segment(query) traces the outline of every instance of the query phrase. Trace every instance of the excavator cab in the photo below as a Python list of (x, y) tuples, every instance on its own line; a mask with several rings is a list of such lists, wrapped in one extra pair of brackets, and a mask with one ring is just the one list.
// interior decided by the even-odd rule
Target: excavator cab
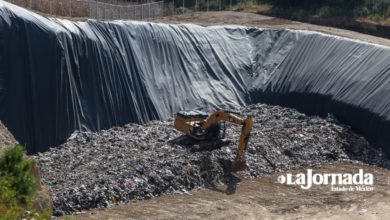
[(213, 123), (209, 128), (205, 130), (202, 126), (209, 116), (208, 114), (198, 110), (193, 110), (189, 111), (181, 111), (177, 113), (175, 118), (174, 127), (178, 130), (183, 132), (194, 139), (199, 140), (214, 140), (225, 139), (226, 127), (225, 121), (221, 121)]
[(251, 116), (247, 116), (244, 120), (236, 113), (224, 110), (218, 110), (209, 115), (199, 110), (192, 110), (190, 111), (181, 111), (177, 113), (174, 122), (174, 128), (182, 132), (194, 140), (201, 142), (219, 142), (225, 138), (226, 127), (226, 123), (230, 123), (242, 125), (239, 145), (238, 147), (236, 159), (233, 163), (232, 170), (237, 171), (245, 169), (246, 162), (245, 161), (245, 153), (250, 135), (253, 125), (253, 121)]

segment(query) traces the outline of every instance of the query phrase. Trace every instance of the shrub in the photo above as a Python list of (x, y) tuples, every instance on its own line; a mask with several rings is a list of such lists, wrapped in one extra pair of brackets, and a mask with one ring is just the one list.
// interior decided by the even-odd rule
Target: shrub
[[(26, 159), (24, 155), (24, 147), (17, 145), (7, 149), (1, 154), (0, 159), (0, 219), (11, 219), (32, 218), (25, 213), (36, 213), (33, 208), (33, 204), (39, 185), (39, 180), (32, 172), (32, 168), (36, 163), (34, 160)], [(50, 211), (45, 211), (33, 217), (36, 219), (45, 219), (50, 218), (51, 214)]]
[(178, 7), (180, 8), (176, 8), (176, 14), (183, 14), (191, 12), (192, 10), (188, 8)]

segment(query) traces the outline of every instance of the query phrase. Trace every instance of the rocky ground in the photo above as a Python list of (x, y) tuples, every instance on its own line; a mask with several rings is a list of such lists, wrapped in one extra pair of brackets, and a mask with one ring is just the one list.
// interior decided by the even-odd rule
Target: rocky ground
[(0, 120), (0, 151), (1, 151), (7, 147), (9, 147), (17, 143), (13, 136), (8, 130), (2, 123)]
[[(124, 202), (147, 199), (164, 194), (170, 194), (181, 193), (202, 186), (209, 186), (220, 182), (225, 183), (237, 180), (227, 169), (228, 162), (234, 159), (240, 133), (240, 128), (234, 125), (228, 127), (227, 136), (232, 142), (228, 145), (213, 151), (191, 152), (191, 147), (171, 143), (182, 134), (174, 130), (172, 121), (163, 122), (155, 121), (145, 125), (129, 124), (122, 127), (116, 127), (96, 133), (80, 132), (73, 134), (66, 143), (47, 152), (36, 155), (44, 181), (53, 191), (55, 215), (62, 215), (97, 207), (105, 207), (118, 202)], [(294, 110), (286, 108), (258, 104), (241, 109), (242, 114), (253, 114), (255, 122), (248, 148), (247, 157), (248, 169), (239, 174), (245, 177), (255, 177), (267, 173), (272, 173), (295, 168), (311, 166), (320, 166), (328, 161), (356, 160), (385, 167), (390, 167), (390, 163), (381, 151), (370, 146), (368, 142), (362, 137), (353, 133), (348, 127), (337, 123), (333, 118), (323, 119), (316, 117), (309, 117)]]

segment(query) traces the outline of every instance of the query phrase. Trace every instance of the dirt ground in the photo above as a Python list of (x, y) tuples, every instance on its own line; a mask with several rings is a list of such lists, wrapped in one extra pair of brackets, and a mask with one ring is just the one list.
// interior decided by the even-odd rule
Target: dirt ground
[(306, 169), (289, 171), (278, 174), (269, 175), (254, 179), (244, 179), (236, 185), (218, 185), (213, 188), (199, 189), (186, 194), (171, 196), (163, 196), (146, 201), (124, 204), (110, 208), (93, 210), (77, 215), (65, 218), (82, 220), (87, 219), (356, 219), (387, 219), (390, 215), (390, 171), (385, 169), (361, 164), (346, 163), (329, 165), (325, 168), (313, 168), (313, 173), (357, 173), (359, 169), (363, 169), (365, 173), (371, 172), (374, 176), (373, 190), (365, 192), (335, 192), (331, 190), (329, 185), (315, 186), (307, 190), (302, 189), (298, 186), (283, 185), (277, 182), (277, 178), (280, 174), (306, 172)]
[(286, 28), (300, 30), (305, 30), (316, 31), (348, 38), (356, 39), (373, 43), (390, 46), (390, 40), (388, 39), (377, 37), (356, 32), (342, 29), (298, 22), (277, 18), (261, 15), (249, 12), (240, 12), (228, 11), (216, 12), (199, 12), (186, 14), (177, 16), (173, 16), (152, 20), (153, 22), (170, 23), (192, 23), (206, 26), (213, 25), (238, 25), (253, 26), (265, 28)]

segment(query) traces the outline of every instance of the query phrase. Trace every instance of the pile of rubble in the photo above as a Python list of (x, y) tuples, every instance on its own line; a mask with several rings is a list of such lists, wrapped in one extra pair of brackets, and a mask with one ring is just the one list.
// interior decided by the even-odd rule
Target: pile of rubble
[(13, 136), (8, 130), (2, 123), (0, 120), (0, 151), (6, 148), (14, 145), (18, 143), (17, 142), (14, 138)]
[[(172, 121), (161, 122), (154, 121), (145, 125), (129, 124), (122, 127), (116, 127), (96, 133), (84, 132), (75, 133), (66, 143), (47, 152), (36, 155), (44, 181), (53, 191), (55, 215), (62, 215), (97, 207), (105, 207), (118, 202), (128, 202), (134, 200), (146, 199), (165, 194), (182, 193), (200, 186), (206, 186), (214, 183), (231, 181), (232, 176), (226, 168), (227, 161), (234, 160), (241, 128), (234, 125), (229, 125), (226, 137), (233, 141), (228, 145), (212, 151), (191, 152), (190, 147), (173, 144), (172, 141), (182, 135), (172, 127)], [(239, 174), (245, 177), (255, 177), (265, 173), (277, 172), (292, 168), (315, 165), (320, 166), (326, 162), (344, 160), (357, 160), (382, 166), (389, 166), (386, 156), (378, 149), (372, 148), (364, 138), (355, 134), (346, 126), (336, 123), (330, 119), (322, 119), (318, 117), (309, 117), (294, 110), (286, 108), (257, 104), (240, 110), (244, 113), (253, 115), (255, 121), (246, 156), (249, 168)]]

